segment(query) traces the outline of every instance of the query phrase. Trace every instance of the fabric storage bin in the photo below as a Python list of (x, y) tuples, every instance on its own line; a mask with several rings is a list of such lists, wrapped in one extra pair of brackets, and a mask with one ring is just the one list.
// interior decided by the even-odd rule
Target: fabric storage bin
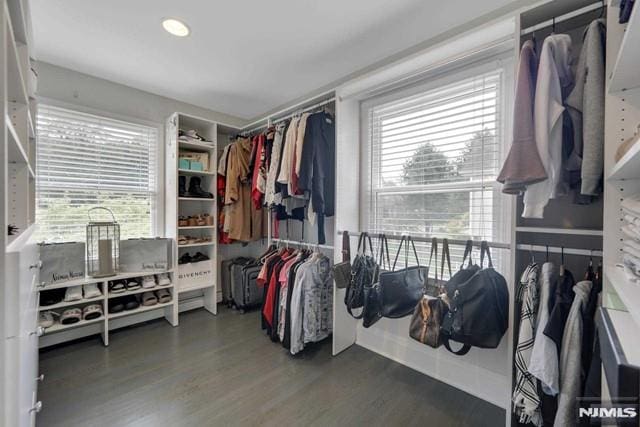
[[(194, 170), (209, 171), (209, 152), (198, 152), (180, 151), (179, 158), (183, 158), (189, 160), (191, 164), (191, 169)], [(201, 165), (202, 169), (194, 169), (194, 163), (198, 161)]]
[(179, 158), (179, 169), (184, 169), (189, 170), (191, 166), (191, 163), (189, 159), (184, 158), (180, 157), (182, 158)]
[(181, 289), (197, 288), (214, 284), (213, 262), (209, 260), (192, 263), (182, 264), (178, 265), (178, 287)]
[(85, 255), (85, 242), (65, 242), (61, 243), (40, 244), (40, 259), (42, 263), (42, 267), (40, 273), (40, 280), (42, 285), (51, 285), (84, 278), (86, 270)]
[(191, 161), (190, 164), (190, 169), (196, 171), (203, 171), (203, 165), (201, 162), (197, 161)]
[(120, 254), (119, 258), (120, 272), (134, 272), (157, 271), (166, 270), (170, 268), (172, 264), (172, 240), (168, 238), (135, 238), (120, 241)]

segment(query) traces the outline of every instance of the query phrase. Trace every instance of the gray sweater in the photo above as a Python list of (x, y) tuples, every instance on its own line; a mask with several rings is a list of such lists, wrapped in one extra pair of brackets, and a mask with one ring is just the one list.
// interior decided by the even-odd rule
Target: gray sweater
[(589, 299), (590, 291), (593, 285), (591, 281), (581, 281), (573, 287), (575, 295), (566, 323), (562, 341), (560, 357), (560, 392), (558, 398), (558, 407), (553, 427), (569, 427), (577, 425), (576, 406), (576, 398), (580, 396), (583, 374), (582, 358), (583, 317), (582, 313)]
[(605, 85), (605, 47), (606, 27), (603, 19), (593, 20), (585, 32), (583, 44), (576, 70), (575, 86), (565, 102), (573, 122), (574, 134), (574, 149), (564, 167), (569, 171), (581, 171), (580, 176), (582, 181), (580, 193), (584, 195), (597, 195), (600, 190), (600, 183), (603, 175), (604, 153), (604, 107)]

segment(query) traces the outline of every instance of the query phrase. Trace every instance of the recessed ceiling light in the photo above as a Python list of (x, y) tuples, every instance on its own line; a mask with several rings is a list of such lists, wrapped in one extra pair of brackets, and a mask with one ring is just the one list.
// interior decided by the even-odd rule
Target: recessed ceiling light
[(189, 35), (190, 31), (189, 27), (181, 21), (174, 18), (167, 18), (162, 20), (162, 24), (164, 29), (171, 34), (180, 37), (185, 37)]

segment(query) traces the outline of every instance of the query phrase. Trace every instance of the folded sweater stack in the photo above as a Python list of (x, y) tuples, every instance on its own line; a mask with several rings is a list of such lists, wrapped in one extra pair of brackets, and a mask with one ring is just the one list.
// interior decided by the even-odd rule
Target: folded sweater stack
[(623, 214), (623, 221), (622, 232), (624, 237), (623, 244), (623, 252), (622, 259), (626, 274), (631, 281), (640, 281), (640, 195), (630, 197), (626, 198), (621, 202), (621, 206)]

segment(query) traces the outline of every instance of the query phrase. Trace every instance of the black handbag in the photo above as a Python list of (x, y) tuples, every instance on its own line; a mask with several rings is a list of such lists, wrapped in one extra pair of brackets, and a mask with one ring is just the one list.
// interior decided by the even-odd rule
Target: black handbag
[[(354, 314), (353, 310), (364, 307), (364, 289), (366, 285), (371, 284), (375, 274), (376, 262), (373, 255), (373, 249), (370, 236), (364, 231), (360, 236), (358, 246), (357, 253), (351, 266), (351, 277), (346, 290), (344, 302), (347, 310), (350, 315), (357, 319), (363, 318), (363, 311), (359, 314)], [(367, 251), (367, 242), (369, 246), (369, 251)]]
[(363, 327), (368, 328), (377, 322), (381, 317), (380, 294), (379, 274), (391, 268), (387, 237), (383, 234), (378, 235), (378, 248), (379, 252), (377, 257), (378, 263), (372, 279), (372, 283), (365, 286), (364, 291), (363, 323)]
[[(413, 241), (410, 236), (402, 236), (391, 271), (380, 273), (379, 277), (380, 293), (380, 312), (383, 317), (392, 318), (399, 318), (411, 315), (414, 310), (416, 305), (423, 296), (425, 289), (425, 282), (427, 275), (427, 268), (420, 265), (416, 249)], [(404, 244), (405, 252), (405, 269), (395, 271), (396, 262)], [(411, 244), (415, 257), (417, 265), (409, 267), (408, 262), (409, 255), (408, 250), (409, 244)]]
[[(444, 345), (451, 352), (457, 355), (466, 355), (472, 346), (483, 348), (496, 348), (508, 327), (508, 318), (509, 300), (507, 282), (493, 267), (488, 243), (484, 240), (481, 245), (480, 267), (472, 265), (471, 256), (467, 268), (462, 269), (447, 283), (446, 288), (449, 310), (443, 321), (441, 331)], [(463, 347), (457, 351), (452, 350), (449, 340), (462, 343)], [(488, 268), (483, 268), (485, 254), (488, 259)], [(468, 251), (470, 255), (470, 242), (465, 250), (465, 259)]]

